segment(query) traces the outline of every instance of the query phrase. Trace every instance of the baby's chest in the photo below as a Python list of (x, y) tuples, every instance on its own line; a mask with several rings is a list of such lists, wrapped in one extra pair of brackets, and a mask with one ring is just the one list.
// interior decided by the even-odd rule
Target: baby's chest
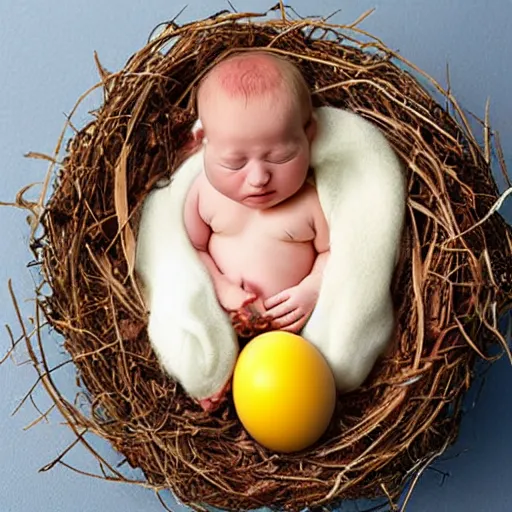
[(234, 236), (260, 238), (271, 238), (284, 241), (305, 242), (312, 241), (315, 236), (313, 225), (307, 212), (298, 208), (273, 208), (269, 210), (252, 210), (236, 203), (230, 202), (221, 207), (211, 213), (210, 226), (213, 233), (226, 236)]

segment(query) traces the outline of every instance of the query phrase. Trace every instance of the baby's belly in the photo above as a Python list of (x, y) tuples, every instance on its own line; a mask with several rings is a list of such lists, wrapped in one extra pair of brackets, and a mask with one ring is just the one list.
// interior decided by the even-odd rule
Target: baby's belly
[(209, 246), (210, 254), (220, 271), (235, 282), (243, 281), (246, 288), (257, 293), (261, 297), (265, 299), (285, 289), (296, 285), (310, 273), (316, 257), (316, 253), (312, 242), (304, 242), (284, 241), (279, 239), (254, 237), (250, 238), (243, 236), (229, 236), (212, 234)]

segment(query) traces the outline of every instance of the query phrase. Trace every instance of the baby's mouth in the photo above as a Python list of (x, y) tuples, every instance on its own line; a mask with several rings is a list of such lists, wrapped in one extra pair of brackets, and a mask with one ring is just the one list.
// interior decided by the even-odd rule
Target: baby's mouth
[(274, 191), (265, 191), (267, 192), (262, 192), (254, 194), (249, 195), (248, 197), (252, 198), (253, 197), (265, 197), (270, 195), (274, 193)]

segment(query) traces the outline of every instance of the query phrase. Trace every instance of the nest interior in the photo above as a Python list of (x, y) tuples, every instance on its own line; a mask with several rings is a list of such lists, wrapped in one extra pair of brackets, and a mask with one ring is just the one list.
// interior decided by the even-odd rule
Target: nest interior
[[(53, 293), (38, 300), (50, 324), (62, 334), (90, 400), (88, 412), (66, 401), (47, 375), (52, 396), (74, 429), (91, 431), (108, 440), (134, 466), (142, 469), (149, 485), (156, 490), (171, 489), (182, 502), (200, 509), (204, 504), (235, 510), (267, 506), (290, 509), (329, 504), (352, 498), (383, 496), (396, 502), (408, 477), (456, 438), (460, 416), (460, 402), (471, 381), (475, 357), (485, 357), (490, 344), (507, 345), (497, 329), (497, 317), (512, 299), (511, 231), (497, 213), (478, 225), (498, 197), (486, 152), (479, 147), (456, 103), (446, 93), (448, 107), (442, 107), (389, 48), (352, 27), (340, 27), (318, 20), (292, 20), (283, 13), (281, 18), (270, 20), (244, 14), (222, 14), (183, 26), (168, 23), (162, 33), (130, 58), (123, 70), (110, 74), (100, 67), (104, 99), (92, 122), (73, 136), (41, 219), (44, 234), (37, 244), (44, 278)], [(305, 452), (286, 455), (271, 453), (254, 442), (241, 427), (231, 401), (213, 415), (202, 412), (173, 380), (164, 375), (151, 349), (146, 332), (147, 315), (133, 271), (138, 214), (145, 197), (159, 179), (168, 178), (180, 162), (195, 115), (194, 88), (201, 76), (217, 61), (235, 49), (263, 48), (290, 57), (301, 69), (312, 90), (314, 104), (350, 109), (374, 123), (383, 131), (407, 167), (408, 196), (404, 243), (394, 282), (397, 328), (391, 351), (377, 366), (365, 385), (356, 392), (338, 398), (334, 421), (320, 442)], [(122, 474), (103, 461), (113, 479), (126, 480)]]

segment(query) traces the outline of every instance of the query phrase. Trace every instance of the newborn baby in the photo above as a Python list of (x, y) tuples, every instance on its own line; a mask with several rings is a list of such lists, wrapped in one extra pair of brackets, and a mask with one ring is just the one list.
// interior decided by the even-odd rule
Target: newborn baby
[[(302, 334), (321, 351), (331, 367), (339, 392), (352, 391), (362, 384), (393, 337), (395, 321), (390, 285), (400, 249), (407, 194), (404, 170), (389, 141), (375, 125), (354, 113), (331, 107), (316, 108), (312, 119), (309, 95), (295, 67), (261, 52), (228, 60), (213, 69), (199, 88), (200, 115), (205, 127), (198, 132), (197, 144), (204, 142), (202, 149), (186, 158), (173, 175), (170, 186), (154, 189), (144, 201), (137, 239), (136, 268), (148, 306), (148, 337), (164, 371), (182, 385), (183, 389), (206, 409), (212, 410), (230, 381), (239, 349), (232, 324), (225, 310), (231, 311), (251, 301), (286, 330), (297, 330), (303, 325)], [(307, 181), (309, 159), (315, 178), (315, 190)], [(329, 238), (326, 224), (322, 210), (329, 221)]]
[[(276, 328), (296, 332), (304, 326), (315, 306), (321, 284), (322, 272), (329, 254), (329, 237), (328, 226), (314, 186), (309, 182), (310, 149), (316, 130), (309, 90), (300, 72), (292, 63), (268, 53), (252, 52), (234, 55), (215, 66), (202, 82), (198, 91), (198, 110), (201, 126), (196, 135), (205, 145), (203, 169), (191, 187), (185, 203), (184, 221), (188, 236), (210, 274), (219, 303), (226, 311), (235, 311), (252, 303), (259, 313), (270, 317)], [(209, 407), (209, 399), (203, 405)]]

